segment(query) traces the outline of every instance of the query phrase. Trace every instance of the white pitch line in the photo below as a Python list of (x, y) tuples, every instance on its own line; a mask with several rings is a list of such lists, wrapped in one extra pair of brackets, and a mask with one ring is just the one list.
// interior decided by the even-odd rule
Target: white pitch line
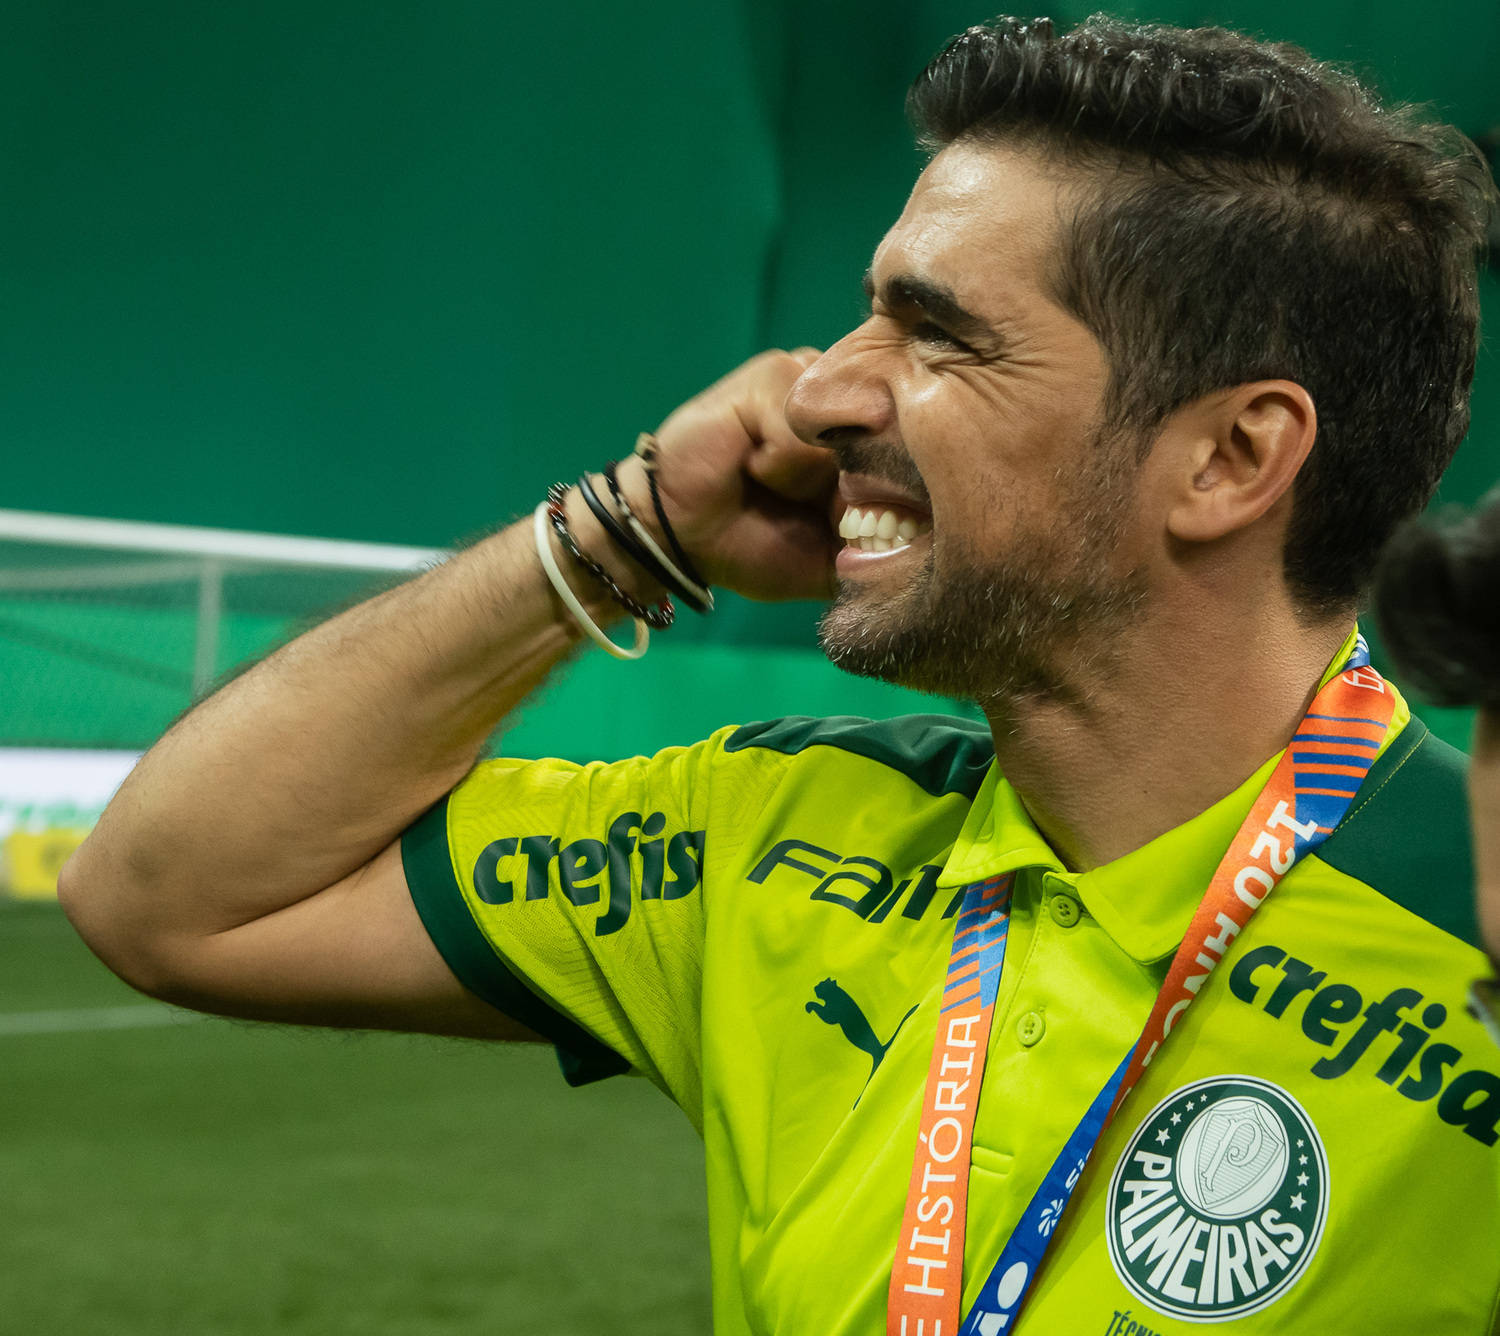
[(179, 1024), (202, 1019), (195, 1013), (165, 1005), (151, 1004), (135, 1004), (100, 1008), (47, 1010), (30, 1012), (0, 1013), (0, 1037), (14, 1035), (69, 1033), (154, 1027)]

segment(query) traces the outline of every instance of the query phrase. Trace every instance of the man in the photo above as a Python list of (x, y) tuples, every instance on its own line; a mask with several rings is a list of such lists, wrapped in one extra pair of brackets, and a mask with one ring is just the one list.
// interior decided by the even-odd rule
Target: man
[[(706, 1141), (717, 1327), (725, 1331), (939, 1333), (1014, 1330), (1134, 1333), (1212, 1320), (1251, 1331), (1487, 1332), (1500, 1294), (1500, 1058), (1463, 1005), (1480, 969), (1458, 766), (1358, 656), (1353, 619), (1375, 551), (1400, 518), (1420, 509), (1465, 430), (1477, 315), (1473, 261), (1490, 189), (1474, 157), (1300, 54), (1223, 33), (1133, 28), (1098, 19), (1069, 35), (1009, 20), (961, 36), (917, 81), (911, 107), (934, 156), (869, 267), (870, 317), (831, 349), (759, 357), (674, 413), (610, 488), (603, 479), (292, 643), (179, 722), (144, 760), (64, 876), (63, 903), (96, 952), (139, 988), (183, 1004), (265, 1019), (554, 1041), (574, 1082), (635, 1068), (685, 1108)], [(485, 737), (598, 624), (707, 582), (765, 598), (837, 594), (820, 632), (828, 655), (848, 669), (979, 702), (987, 730), (938, 719), (797, 721), (725, 729), (697, 746), (608, 766), (502, 760), (472, 768)]]

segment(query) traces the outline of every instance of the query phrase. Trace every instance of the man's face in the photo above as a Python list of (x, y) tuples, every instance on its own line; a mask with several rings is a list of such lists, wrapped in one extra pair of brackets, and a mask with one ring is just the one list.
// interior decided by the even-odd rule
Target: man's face
[(1079, 684), (1080, 671), (1144, 599), (1144, 578), (1130, 556), (1137, 455), (1134, 443), (1104, 429), (1100, 415), (1107, 378), (1105, 355), (1089, 331), (1053, 301), (1045, 281), (1060, 222), (1076, 184), (1028, 152), (1003, 147), (958, 144), (941, 152), (921, 175), (902, 215), (877, 249), (868, 279), (873, 313), (807, 370), (786, 401), (789, 420), (800, 436), (832, 447), (838, 459), (845, 545), (837, 561), (840, 591), (819, 632), (830, 659), (850, 671), (995, 706), (1024, 696), (1065, 692)]

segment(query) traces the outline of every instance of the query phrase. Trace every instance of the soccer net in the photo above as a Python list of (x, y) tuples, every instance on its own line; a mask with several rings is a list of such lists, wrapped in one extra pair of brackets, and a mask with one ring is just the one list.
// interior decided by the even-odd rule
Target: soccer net
[(50, 894), (58, 869), (138, 754), (220, 677), (261, 654), (305, 625), (441, 560), (447, 553), (432, 549), (0, 510), (0, 888), (15, 894)]

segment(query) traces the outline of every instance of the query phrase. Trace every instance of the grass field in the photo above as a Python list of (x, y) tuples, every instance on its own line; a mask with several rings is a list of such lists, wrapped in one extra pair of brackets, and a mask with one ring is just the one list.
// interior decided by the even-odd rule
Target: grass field
[(0, 1332), (7, 1336), (162, 1336), (167, 1333), (417, 1336), (440, 1333), (527, 1335), (707, 1333), (710, 1325), (700, 1143), (682, 1115), (642, 1080), (618, 1079), (570, 1092), (550, 1051), (377, 1034), (333, 1034), (166, 1015), (111, 977), (80, 944), (54, 905), (0, 902)]

